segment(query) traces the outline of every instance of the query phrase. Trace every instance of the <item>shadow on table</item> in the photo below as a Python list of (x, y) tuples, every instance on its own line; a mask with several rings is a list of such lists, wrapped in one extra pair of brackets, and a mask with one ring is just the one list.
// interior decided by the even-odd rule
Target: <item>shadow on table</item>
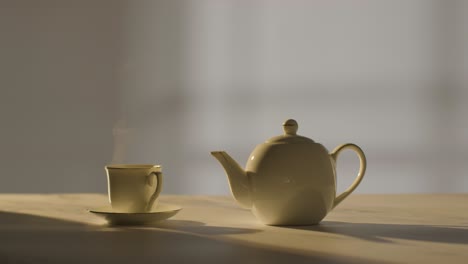
[(391, 238), (413, 240), (436, 242), (462, 244), (468, 244), (468, 229), (456, 227), (448, 226), (416, 225), (412, 224), (389, 224), (367, 223), (351, 223), (345, 222), (324, 221), (320, 225), (312, 226), (302, 226), (288, 227), (291, 228), (338, 234), (350, 236), (377, 242), (391, 242), (385, 238)]
[(213, 234), (221, 234), (233, 232), (256, 232), (245, 229), (229, 229), (221, 227), (208, 227), (198, 222), (186, 221), (170, 221), (156, 228), (150, 227), (136, 228), (126, 227), (122, 228), (114, 227), (95, 226), (57, 219), (31, 215), (6, 212), (0, 212), (0, 263), (150, 263), (239, 263), (243, 262), (254, 263), (366, 263), (364, 259), (346, 258), (312, 251), (303, 253), (286, 251), (284, 249), (261, 247), (252, 243), (202, 236), (196, 233)]
[(167, 220), (162, 222), (149, 225), (158, 228), (188, 232), (201, 235), (221, 235), (236, 234), (257, 233), (263, 231), (259, 229), (235, 228), (231, 227), (213, 226), (208, 226), (201, 222), (196, 221), (182, 220)]

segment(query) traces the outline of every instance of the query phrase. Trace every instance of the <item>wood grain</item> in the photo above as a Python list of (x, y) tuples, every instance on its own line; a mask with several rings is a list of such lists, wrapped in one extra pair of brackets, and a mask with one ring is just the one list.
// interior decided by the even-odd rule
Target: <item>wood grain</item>
[(99, 194), (0, 194), (0, 263), (137, 263), (247, 263), (468, 263), (468, 195), (352, 195), (330, 213), (320, 225), (300, 227), (283, 227), (265, 226), (258, 222), (249, 210), (240, 209), (230, 197), (202, 196), (161, 196), (161, 202), (178, 204), (184, 209), (170, 220), (149, 226), (131, 227), (117, 227), (107, 226), (105, 221), (87, 212), (86, 209), (107, 205), (107, 196)]

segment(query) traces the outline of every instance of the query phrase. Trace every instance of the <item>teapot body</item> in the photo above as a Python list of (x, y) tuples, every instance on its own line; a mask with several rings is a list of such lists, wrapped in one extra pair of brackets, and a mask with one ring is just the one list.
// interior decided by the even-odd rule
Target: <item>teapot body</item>
[(305, 225), (318, 224), (333, 207), (336, 191), (336, 178), (333, 158), (329, 155), (327, 149), (318, 143), (304, 144), (266, 143), (257, 146), (250, 156), (246, 166), (246, 173), (250, 183), (250, 193), (252, 201), (252, 211), (259, 220), (268, 225)]
[[(327, 214), (331, 210), (339, 204), (355, 190), (363, 178), (366, 168), (366, 158), (361, 148), (354, 144), (348, 143), (337, 146), (331, 153), (322, 145), (306, 137), (297, 135), (298, 125), (294, 119), (288, 119), (283, 124), (284, 135), (273, 137), (256, 147), (248, 159), (245, 170), (224, 151), (212, 151), (211, 153), (221, 164), (225, 170), (228, 177), (232, 194), (240, 206), (251, 209), (256, 217), (262, 222), (269, 225), (309, 225), (318, 224)], [(339, 153), (346, 149), (350, 149), (356, 152), (360, 161), (360, 166), (358, 174), (353, 183), (340, 195), (336, 196), (336, 175), (335, 166)]]

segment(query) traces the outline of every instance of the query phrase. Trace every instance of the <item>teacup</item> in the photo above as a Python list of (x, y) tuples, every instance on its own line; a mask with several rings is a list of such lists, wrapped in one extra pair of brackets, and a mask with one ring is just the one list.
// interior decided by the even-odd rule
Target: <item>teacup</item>
[(157, 165), (107, 165), (105, 169), (107, 173), (109, 201), (113, 209), (118, 212), (127, 212), (131, 213), (140, 212), (149, 212), (156, 203), (156, 201), (162, 189), (162, 175), (161, 166)]

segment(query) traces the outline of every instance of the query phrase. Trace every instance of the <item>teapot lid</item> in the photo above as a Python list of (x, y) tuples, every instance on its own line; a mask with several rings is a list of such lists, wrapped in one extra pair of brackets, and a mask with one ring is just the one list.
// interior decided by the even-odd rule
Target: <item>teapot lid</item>
[(266, 143), (291, 143), (295, 144), (300, 143), (304, 144), (309, 143), (315, 143), (312, 139), (298, 135), (296, 134), (298, 129), (298, 123), (293, 119), (288, 119), (283, 123), (283, 127), (284, 133), (283, 135), (273, 137), (267, 140)]

